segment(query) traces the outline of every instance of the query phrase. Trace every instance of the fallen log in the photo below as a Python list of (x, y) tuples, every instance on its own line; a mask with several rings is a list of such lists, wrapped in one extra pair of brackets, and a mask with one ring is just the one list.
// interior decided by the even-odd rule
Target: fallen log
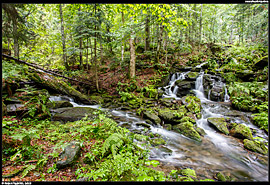
[(43, 71), (44, 73), (48, 73), (53, 75), (61, 77), (66, 79), (69, 80), (84, 84), (94, 87), (96, 86), (91, 83), (85, 82), (78, 80), (68, 77), (62, 75), (57, 73), (50, 70), (45, 69), (35, 64), (20, 60), (10, 56), (2, 53), (2, 56), (8, 59), (13, 60), (16, 62), (27, 65), (34, 68), (34, 70), (38, 71), (39, 70)]

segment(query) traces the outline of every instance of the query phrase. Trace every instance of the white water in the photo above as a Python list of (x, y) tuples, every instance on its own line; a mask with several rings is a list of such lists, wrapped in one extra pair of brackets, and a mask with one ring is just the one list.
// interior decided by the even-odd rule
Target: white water
[[(188, 71), (189, 72), (179, 73), (174, 73), (171, 77), (170, 81), (168, 85), (164, 87), (165, 91), (165, 95), (164, 93), (163, 95), (164, 98), (168, 98), (181, 99), (175, 94), (177, 94), (178, 86), (176, 85), (175, 84), (176, 81), (179, 80), (185, 79), (186, 74), (190, 72)], [(174, 88), (172, 92), (172, 90), (173, 86)]]
[[(168, 142), (164, 147), (172, 151), (170, 153), (162, 152), (158, 147), (151, 147), (150, 159), (158, 160), (164, 163), (168, 163), (177, 167), (185, 168), (187, 167), (195, 169), (197, 176), (202, 175), (203, 178), (213, 178), (214, 174), (220, 171), (225, 171), (229, 172), (240, 181), (268, 181), (268, 166), (258, 161), (257, 159), (259, 155), (254, 155), (246, 151), (238, 140), (222, 134), (210, 127), (207, 122), (207, 118), (212, 117), (224, 117), (224, 109), (221, 105), (206, 98), (204, 94), (203, 83), (203, 73), (201, 73), (196, 80), (194, 91), (196, 95), (202, 102), (202, 118), (196, 121), (197, 126), (205, 130), (206, 135), (202, 139), (201, 144), (176, 132), (167, 130), (157, 126), (150, 126), (150, 132), (158, 134)], [(137, 126), (136, 123), (145, 123), (145, 121), (131, 112), (116, 110), (110, 110), (112, 115), (121, 119), (118, 121), (119, 125), (125, 126), (132, 131), (144, 133), (145, 128), (141, 126)], [(189, 72), (183, 73), (176, 73), (172, 75), (169, 84), (164, 88), (166, 89), (164, 97), (179, 99), (176, 94), (177, 92), (177, 85), (172, 91), (175, 81), (181, 79), (185, 79), (185, 75)], [(67, 100), (71, 102), (74, 107), (89, 107), (97, 109), (108, 110), (100, 107), (100, 105), (82, 105), (75, 103), (72, 98), (60, 96), (54, 96), (49, 99), (54, 101)], [(257, 128), (249, 122), (245, 122), (242, 120), (236, 120), (236, 122), (255, 128)], [(229, 96), (226, 96), (227, 92), (226, 87), (224, 83), (225, 90), (225, 95), (224, 102), (229, 101)]]

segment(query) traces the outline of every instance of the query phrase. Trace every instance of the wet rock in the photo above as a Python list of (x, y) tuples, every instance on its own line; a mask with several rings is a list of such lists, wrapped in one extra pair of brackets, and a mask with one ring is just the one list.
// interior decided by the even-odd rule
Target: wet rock
[(193, 81), (181, 80), (177, 80), (176, 82), (175, 80), (175, 85), (179, 86), (178, 87), (177, 94), (177, 96), (181, 97), (186, 95), (192, 93), (192, 89), (196, 88), (195, 87), (195, 82)]
[(157, 125), (160, 125), (161, 121), (161, 119), (154, 113), (152, 113), (148, 111), (143, 111), (143, 117), (146, 119), (148, 119), (152, 122)]
[(189, 81), (196, 81), (197, 78), (199, 74), (198, 72), (189, 72), (186, 76), (186, 78), (185, 79)]
[(205, 136), (206, 134), (206, 132), (204, 131), (205, 130), (199, 127), (195, 127), (195, 129), (201, 136)]
[(161, 104), (167, 107), (171, 107), (173, 103), (172, 104), (172, 99), (170, 98), (163, 98), (159, 100)]
[(180, 123), (180, 119), (182, 118), (184, 114), (183, 112), (179, 112), (178, 110), (172, 110), (168, 108), (163, 108), (165, 109), (159, 109), (158, 112), (159, 117), (163, 120), (165, 124), (170, 124), (174, 125)]
[(62, 108), (56, 109), (53, 111), (57, 113), (53, 115), (52, 120), (53, 121), (61, 121), (65, 123), (65, 122), (72, 121), (70, 122), (80, 120), (86, 116), (87, 114), (88, 118), (95, 118), (96, 116), (97, 115), (93, 113), (97, 110), (89, 107), (70, 107), (66, 108)]
[(264, 144), (263, 142), (253, 140), (253, 141), (248, 139), (244, 139), (244, 147), (249, 150), (260, 153), (261, 154), (265, 154), (263, 155), (267, 154), (268, 150), (268, 149)]
[(194, 124), (196, 124), (196, 123), (195, 119), (188, 116), (184, 116), (180, 121), (180, 123), (187, 122), (188, 121)]
[(221, 172), (219, 172), (216, 174), (216, 178), (220, 181), (231, 181), (231, 177), (230, 176), (225, 174)]
[(217, 118), (211, 117), (207, 119), (208, 123), (213, 126), (218, 130), (223, 133), (227, 135), (229, 134), (229, 131), (227, 127), (227, 121), (226, 123), (225, 118)]
[(160, 138), (154, 138), (150, 140), (150, 144), (154, 146), (162, 145), (166, 144), (166, 141), (164, 139)]
[(73, 105), (68, 101), (56, 101), (52, 102), (49, 102), (45, 105), (49, 108), (52, 109), (62, 108), (67, 107), (73, 107)]
[(197, 178), (195, 171), (189, 168), (185, 168), (187, 169), (180, 169), (178, 172), (179, 174), (193, 178)]
[(78, 142), (72, 141), (74, 142), (69, 143), (62, 153), (60, 155), (59, 159), (56, 163), (57, 170), (58, 169), (65, 168), (67, 166), (72, 165), (79, 156), (80, 148), (80, 146)]
[(201, 141), (201, 139), (200, 135), (195, 129), (194, 125), (190, 122), (183, 122), (185, 123), (178, 124), (173, 126), (173, 130), (177, 131), (182, 134), (186, 136), (187, 137), (188, 137), (197, 141)]
[(142, 126), (148, 128), (152, 127), (148, 124), (146, 123), (141, 122), (143, 123), (136, 123), (137, 126)]
[(200, 99), (195, 96), (186, 96), (181, 99), (183, 103), (190, 112), (196, 115), (196, 116), (199, 120), (201, 117), (201, 103)]
[(238, 125), (234, 127), (234, 128), (230, 130), (230, 135), (233, 135), (231, 136), (236, 137), (242, 139), (248, 139), (252, 140), (253, 139), (252, 132), (249, 127), (248, 127), (243, 124), (238, 124)]
[(214, 86), (210, 91), (210, 100), (215, 101), (223, 101), (224, 99), (224, 91), (223, 87), (219, 86)]

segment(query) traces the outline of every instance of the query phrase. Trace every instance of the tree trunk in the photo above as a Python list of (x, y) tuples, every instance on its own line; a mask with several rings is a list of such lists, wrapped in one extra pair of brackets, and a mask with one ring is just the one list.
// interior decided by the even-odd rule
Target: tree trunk
[(132, 34), (129, 39), (130, 49), (130, 78), (134, 78), (135, 76), (135, 64), (136, 60), (135, 49), (134, 39), (132, 39)]
[(162, 41), (163, 29), (164, 31), (163, 26), (161, 22), (159, 35), (158, 38), (157, 49), (156, 58), (158, 64), (159, 62), (160, 52), (162, 45)]
[(89, 41), (88, 43), (89, 39), (87, 36), (87, 49), (86, 60), (87, 70), (89, 70), (89, 65), (88, 56), (89, 52), (88, 54), (89, 45)]
[[(121, 45), (122, 43), (121, 48), (121, 62), (123, 65), (124, 61), (124, 44), (125, 42), (123, 38)], [(121, 12), (122, 18), (122, 27), (124, 24), (124, 15), (123, 11)], [(124, 39), (124, 34), (123, 37)], [(120, 66), (121, 68), (121, 63)]]
[[(134, 39), (132, 37), (134, 33), (133, 30), (130, 35), (129, 41), (130, 49), (130, 71), (129, 69), (130, 75), (129, 74), (130, 78), (134, 78), (135, 76), (135, 69), (136, 59), (135, 50), (135, 46)], [(132, 21), (132, 18), (131, 19)]]
[(200, 21), (200, 27), (199, 40), (199, 52), (200, 50), (201, 45), (202, 31), (202, 16), (203, 4), (201, 4), (201, 8)]
[(64, 29), (63, 18), (62, 6), (60, 3), (59, 7), (61, 22), (61, 29), (62, 41), (63, 53), (63, 57), (64, 65), (67, 71), (68, 69), (69, 71), (69, 67), (67, 61), (66, 52), (65, 37)]
[[(82, 59), (83, 61), (82, 56), (82, 36), (79, 41), (79, 45), (80, 55), (80, 69), (83, 69), (83, 63)], [(80, 10), (80, 5), (79, 7), (79, 12)]]
[(18, 39), (17, 24), (17, 18), (16, 18), (12, 20), (13, 26), (13, 31), (14, 45), (14, 54), (15, 58), (19, 59), (19, 46)]
[[(98, 76), (98, 71), (97, 56), (97, 51), (96, 53), (97, 49), (97, 37), (96, 33), (97, 29), (97, 25), (95, 25), (95, 33), (94, 48), (94, 55), (95, 69), (95, 75), (96, 87), (97, 91), (99, 91)], [(96, 3), (95, 5), (95, 16), (96, 14)]]
[(149, 51), (150, 43), (150, 38), (149, 40), (150, 35), (149, 22), (149, 16), (148, 14), (146, 18), (145, 33), (146, 34), (145, 41), (145, 51)]

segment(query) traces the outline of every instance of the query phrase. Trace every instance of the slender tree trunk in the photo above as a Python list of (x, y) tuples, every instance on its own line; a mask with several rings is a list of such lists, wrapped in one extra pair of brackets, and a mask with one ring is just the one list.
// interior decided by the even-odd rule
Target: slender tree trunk
[[(124, 59), (124, 45), (125, 41), (123, 38), (121, 45), (121, 62), (123, 65)], [(124, 24), (124, 15), (123, 11), (121, 12), (122, 18), (122, 27)], [(123, 37), (124, 39), (124, 34)], [(121, 63), (120, 66), (121, 68)]]
[[(83, 63), (82, 59), (83, 61), (82, 56), (82, 36), (79, 41), (79, 45), (80, 55), (80, 69), (83, 69)], [(81, 11), (81, 7), (79, 5), (79, 11)], [(81, 30), (80, 29), (80, 31), (81, 31)]]
[[(95, 68), (95, 74), (96, 88), (98, 92), (99, 90), (98, 75), (98, 71), (97, 52), (96, 53), (97, 49), (97, 37), (96, 33), (97, 29), (97, 25), (95, 25), (95, 33), (94, 48), (94, 54)], [(95, 5), (95, 16), (96, 14), (96, 3)]]
[(202, 31), (202, 16), (203, 4), (201, 4), (201, 8), (200, 21), (200, 27), (199, 40), (199, 52), (200, 50), (201, 45)]
[(59, 7), (61, 22), (61, 29), (62, 41), (63, 53), (63, 57), (64, 65), (67, 71), (68, 69), (69, 71), (69, 67), (67, 61), (66, 52), (65, 37), (64, 28), (63, 19), (62, 10), (62, 6), (60, 3)]
[(149, 44), (150, 38), (149, 40), (150, 35), (149, 22), (149, 16), (148, 14), (146, 18), (145, 33), (146, 34), (145, 41), (145, 51), (149, 51), (150, 43)]
[(163, 27), (162, 23), (161, 22), (160, 29), (160, 30), (158, 38), (157, 50), (156, 57), (157, 63), (159, 63), (160, 52), (162, 45), (162, 37), (164, 28)]
[(13, 31), (14, 45), (14, 54), (15, 58), (19, 59), (19, 46), (18, 39), (17, 24), (17, 18), (16, 18), (12, 20), (13, 27)]
[(130, 50), (130, 71), (129, 69), (130, 74), (130, 78), (134, 78), (135, 76), (135, 69), (136, 59), (135, 50), (135, 46), (134, 39), (131, 37), (135, 34), (134, 33), (132, 30), (129, 40)]
[(167, 53), (168, 45), (168, 34), (169, 33), (165, 32), (165, 36), (164, 47), (165, 53), (166, 51), (165, 58), (165, 64), (167, 64), (167, 55), (168, 51)]
[(89, 52), (88, 54), (89, 44), (89, 38), (87, 36), (87, 49), (86, 60), (87, 70), (89, 70), (89, 65), (88, 56)]

